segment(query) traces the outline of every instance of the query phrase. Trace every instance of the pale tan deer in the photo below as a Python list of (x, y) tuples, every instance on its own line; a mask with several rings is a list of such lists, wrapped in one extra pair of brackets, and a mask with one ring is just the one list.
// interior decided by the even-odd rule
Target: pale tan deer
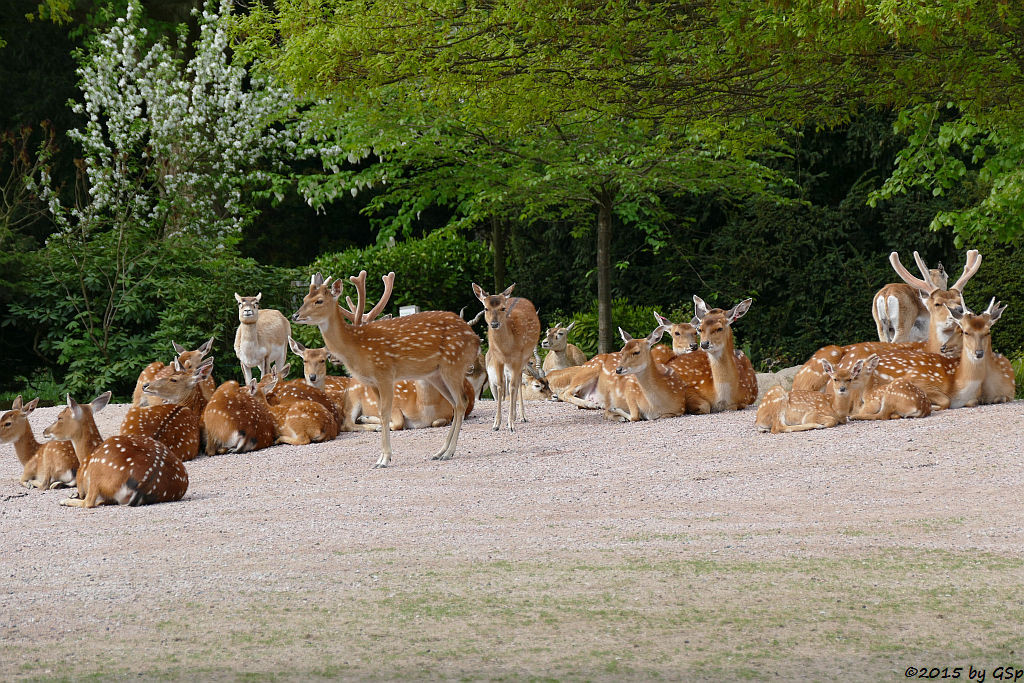
[(671, 326), (661, 324), (645, 339), (634, 339), (620, 327), (619, 332), (625, 343), (619, 354), (619, 361), (615, 370), (617, 381), (612, 384), (609, 391), (609, 403), (606, 407), (606, 417), (611, 414), (627, 421), (650, 420), (678, 416), (688, 413), (708, 413), (710, 405), (669, 367), (656, 361), (651, 351)]
[[(879, 341), (888, 342), (923, 342), (929, 338), (929, 321), (931, 313), (927, 304), (928, 289), (922, 290), (911, 282), (886, 284), (872, 298), (872, 315), (875, 322)], [(943, 290), (947, 288), (948, 276), (940, 262), (938, 268), (928, 270), (929, 280)], [(895, 254), (898, 261), (898, 252), (891, 252), (890, 261)]]
[(829, 392), (795, 390), (787, 392), (780, 386), (774, 386), (767, 391), (759, 404), (754, 425), (760, 432), (787, 433), (834, 427), (846, 423), (856, 397), (854, 384), (862, 364), (852, 368), (835, 368), (826, 360), (822, 360), (823, 371), (829, 376)]
[(349, 278), (357, 288), (358, 302), (355, 306), (347, 299), (352, 310), (344, 310), (337, 302), (342, 290), (342, 281), (326, 282), (318, 272), (312, 277), (309, 292), (293, 318), (296, 323), (317, 325), (330, 352), (341, 359), (352, 376), (379, 391), (382, 420), (382, 449), (375, 467), (387, 467), (391, 462), (390, 421), (394, 400), (394, 382), (403, 379), (422, 379), (438, 390), (453, 407), (454, 419), (443, 446), (432, 458), (445, 461), (454, 455), (468, 400), (465, 390), (465, 375), (479, 353), (480, 341), (469, 325), (454, 313), (431, 311), (385, 320), (373, 321), (389, 300), (393, 286), (394, 272), (384, 277), (385, 293), (364, 318), (366, 271), (361, 271), (360, 275)]
[(147, 436), (133, 435), (117, 435), (102, 441), (93, 416), (106, 406), (111, 392), (105, 392), (88, 404), (78, 404), (68, 395), (67, 406), (44, 432), (47, 437), (72, 443), (80, 463), (76, 483), (79, 495), (61, 501), (61, 505), (89, 508), (104, 504), (140, 505), (181, 500), (188, 488), (188, 475), (184, 465), (165, 445)]
[(757, 387), (756, 374), (748, 358), (734, 348), (733, 336), (731, 325), (748, 311), (753, 300), (747, 299), (728, 310), (709, 309), (702, 299), (694, 295), (695, 316), (699, 321), (700, 351), (677, 356), (669, 362), (670, 366), (710, 404), (711, 411), (739, 410), (753, 403), (757, 397)]
[(575, 325), (575, 321), (563, 327), (560, 322), (546, 331), (545, 337), (541, 342), (541, 347), (550, 351), (544, 358), (542, 367), (543, 373), (546, 374), (554, 370), (581, 365), (587, 361), (586, 355), (575, 345), (568, 343), (568, 335)]
[(272, 446), (276, 437), (273, 419), (266, 406), (265, 397), (256, 395), (259, 391), (256, 380), (252, 379), (248, 384), (243, 386), (232, 380), (220, 385), (214, 393), (202, 414), (202, 421), (206, 435), (206, 455), (247, 452)]
[(828, 379), (821, 371), (819, 360), (826, 359), (835, 365), (850, 356), (850, 362), (869, 357), (873, 353), (882, 354), (899, 350), (914, 350), (940, 354), (955, 358), (959, 355), (962, 342), (961, 332), (949, 311), (960, 309), (963, 288), (980, 268), (981, 256), (976, 250), (969, 250), (962, 275), (948, 291), (939, 285), (946, 280), (935, 281), (919, 253), (914, 252), (915, 261), (925, 280), (918, 280), (904, 268), (896, 252), (890, 253), (890, 263), (901, 277), (921, 292), (922, 302), (929, 314), (927, 340), (922, 342), (862, 342), (841, 347), (832, 345), (821, 348), (803, 365), (794, 378), (793, 388), (799, 390), (818, 390), (823, 389)]
[[(212, 336), (208, 341), (191, 351), (172, 341), (172, 345), (177, 355), (173, 362), (167, 365), (158, 360), (146, 366), (140, 374), (133, 393), (132, 403), (137, 406), (146, 405), (160, 405), (161, 400), (153, 395), (146, 395), (143, 390), (144, 386), (156, 379), (164, 377), (178, 371), (175, 366), (175, 360), (182, 371), (191, 372), (196, 369), (211, 350), (214, 339)], [(208, 401), (216, 387), (212, 377), (209, 377), (200, 385)]]
[(234, 343), (234, 351), (239, 360), (246, 385), (252, 378), (251, 367), (259, 367), (262, 376), (268, 373), (271, 366), (276, 363), (280, 368), (286, 363), (288, 339), (291, 331), (287, 318), (279, 311), (272, 309), (260, 309), (259, 303), (262, 296), (261, 292), (254, 297), (242, 297), (235, 293), (235, 298), (238, 303), (238, 316), (240, 324), (236, 331)]
[[(539, 340), (540, 332), (540, 322), (533, 305), (529, 300), (521, 297), (510, 297), (514, 284), (501, 293), (490, 295), (473, 282), (472, 286), (474, 293), (484, 306), (484, 316), (488, 326), (487, 372), (491, 391), (496, 401), (496, 412), (492, 429), (496, 430), (500, 428), (502, 412), (502, 400), (507, 393), (509, 397), (509, 406), (507, 424), (509, 431), (513, 431), (522, 372)], [(527, 417), (523, 414), (520, 419), (525, 422)]]
[(544, 374), (539, 371), (534, 364), (529, 362), (522, 375), (520, 391), (520, 398), (523, 400), (551, 400), (553, 396), (552, 391)]
[(931, 403), (926, 394), (907, 379), (898, 379), (886, 384), (874, 373), (879, 361), (879, 355), (873, 354), (866, 359), (857, 359), (849, 370), (855, 380), (852, 410), (849, 419), (860, 420), (885, 420), (899, 418), (925, 417), (931, 414)]
[(962, 302), (959, 310), (950, 310), (963, 332), (963, 342), (960, 357), (956, 359), (917, 350), (901, 349), (879, 354), (879, 361), (875, 372), (882, 381), (889, 382), (899, 379), (906, 379), (923, 391), (931, 402), (933, 410), (974, 406), (984, 402), (1001, 402), (1012, 400), (1015, 382), (1010, 364), (993, 352), (991, 345), (991, 326), (998, 321), (1005, 308), (992, 299), (987, 310), (980, 314), (971, 313)]
[(697, 351), (699, 347), (698, 330), (700, 322), (697, 317), (693, 317), (689, 323), (674, 323), (657, 313), (654, 313), (656, 323), (668, 327), (672, 344), (671, 348), (660, 345), (652, 347), (652, 354), (656, 362), (666, 364), (676, 356)]
[(12, 444), (16, 455), (23, 468), (20, 484), (27, 488), (51, 489), (74, 485), (79, 463), (73, 447), (69, 442), (51, 441), (40, 444), (34, 437), (28, 418), (38, 404), (38, 397), (25, 405), (20, 394), (13, 402), (11, 410), (0, 415), (0, 443)]

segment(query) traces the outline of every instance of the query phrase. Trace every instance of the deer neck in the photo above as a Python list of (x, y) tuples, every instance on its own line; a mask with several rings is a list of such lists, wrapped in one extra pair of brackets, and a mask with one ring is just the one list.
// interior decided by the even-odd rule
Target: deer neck
[(30, 426), (27, 420), (25, 420), (23, 432), (13, 442), (15, 453), (19, 461), (22, 465), (26, 464), (34, 457), (40, 446), (39, 442), (35, 439)]
[(961, 350), (960, 359), (954, 376), (953, 389), (955, 395), (953, 407), (960, 407), (965, 402), (969, 402), (972, 397), (976, 398), (981, 386), (985, 379), (992, 355), (991, 342), (989, 338), (984, 345), (985, 356), (980, 359), (976, 358), (973, 352), (969, 351), (965, 343)]
[(81, 428), (76, 436), (71, 439), (76, 455), (81, 465), (84, 465), (88, 460), (91, 454), (103, 441), (102, 437), (90, 412), (81, 422)]
[(677, 402), (667, 379), (668, 375), (672, 372), (668, 367), (655, 362), (651, 357), (645, 367), (634, 374), (639, 386), (651, 405), (652, 411), (656, 413), (661, 406)]
[(202, 413), (206, 406), (207, 402), (199, 383), (196, 383), (190, 392), (179, 405), (190, 409), (197, 417), (201, 419)]
[(720, 351), (717, 355), (708, 353), (713, 384), (716, 394), (716, 403), (728, 403), (733, 401), (734, 396), (738, 390), (738, 374), (732, 334), (730, 329)]
[(951, 327), (941, 327), (933, 317), (930, 322), (928, 339), (925, 344), (925, 352), (937, 354), (946, 355), (943, 351), (943, 347), (956, 333), (956, 326)]
[[(505, 350), (510, 350), (519, 347), (513, 319), (509, 317), (496, 329), (488, 327), (488, 336), (489, 348), (494, 348), (500, 353), (504, 354)], [(563, 348), (562, 356), (555, 356), (564, 360), (565, 351)]]
[(346, 323), (340, 312), (340, 308), (336, 305), (325, 320), (318, 323), (318, 327), (329, 351), (339, 357), (345, 365), (351, 369), (354, 346), (357, 342), (357, 334), (354, 328)]

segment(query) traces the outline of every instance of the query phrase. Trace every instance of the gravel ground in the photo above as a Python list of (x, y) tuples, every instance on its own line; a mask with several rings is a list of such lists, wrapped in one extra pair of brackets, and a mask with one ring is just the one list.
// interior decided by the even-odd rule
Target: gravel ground
[[(187, 464), (191, 484), (183, 501), (140, 508), (104, 507), (89, 511), (60, 507), (65, 491), (26, 491), (17, 485), (21, 469), (10, 446), (0, 446), (0, 537), (3, 541), (0, 677), (75, 676), (101, 672), (162, 672), (173, 677), (199, 673), (230, 678), (241, 672), (306, 672), (299, 677), (426, 675), (433, 677), (496, 675), (512, 662), (478, 651), (463, 668), (444, 668), (416, 638), (458, 633), (458, 617), (436, 623), (421, 614), (376, 636), (365, 620), (396, 599), (387, 591), (376, 603), (359, 602), (380, 588), (412, 591), (474, 574), (472, 568), (524, 562), (553, 567), (549, 578), (534, 574), (536, 597), (563, 594), (563, 559), (586, 574), (589, 566), (619, 557), (717, 559), (731, 564), (857, 559), (888, 552), (941, 553), (941, 557), (987, 555), (1024, 560), (1024, 435), (1024, 402), (939, 413), (925, 419), (861, 423), (797, 434), (766, 435), (753, 431), (754, 410), (630, 424), (604, 422), (599, 413), (555, 403), (533, 403), (514, 434), (490, 430), (494, 403), (484, 400), (465, 424), (455, 459), (442, 463), (428, 460), (444, 439), (444, 428), (394, 433), (393, 467), (375, 471), (379, 433), (344, 434), (326, 445), (278, 446), (251, 454), (203, 457)], [(332, 622), (323, 632), (263, 642), (255, 634), (272, 627), (256, 617), (273, 608), (283, 630), (297, 612), (311, 620), (318, 606), (349, 604), (358, 626)], [(310, 653), (340, 647), (334, 633), (383, 641), (368, 649), (394, 652), (395, 660), (359, 659), (358, 651), (338, 656), (337, 668), (309, 668)], [(552, 654), (524, 647), (516, 652), (517, 676), (546, 675)], [(114, 434), (128, 406), (112, 404), (96, 417), (103, 436)], [(1019, 597), (1021, 566), (1015, 563), (992, 585)], [(38, 435), (60, 408), (36, 410), (30, 421)], [(571, 661), (554, 672), (590, 671)], [(721, 600), (740, 599), (724, 585)], [(614, 678), (617, 671), (606, 667), (595, 676)], [(817, 653), (790, 651), (810, 662)], [(564, 595), (588, 590), (571, 584)]]

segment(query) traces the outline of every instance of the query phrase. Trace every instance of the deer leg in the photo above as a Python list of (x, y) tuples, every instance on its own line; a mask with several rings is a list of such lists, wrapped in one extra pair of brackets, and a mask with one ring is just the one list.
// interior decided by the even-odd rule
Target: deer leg
[(435, 386), (445, 399), (452, 403), (453, 409), (453, 420), (442, 449), (431, 458), (437, 460), (447, 460), (452, 458), (456, 449), (458, 438), (465, 415), (468, 398), (464, 393), (463, 378), (463, 373), (457, 372), (453, 378), (441, 374), (437, 377), (433, 376), (426, 378), (428, 382)]
[(504, 369), (499, 367), (495, 377), (491, 379), (489, 371), (489, 381), (490, 387), (496, 401), (496, 409), (494, 422), (492, 426), (492, 430), (496, 431), (500, 429), (500, 425), (502, 412), (502, 401), (504, 394), (505, 383), (504, 378)]
[(240, 362), (242, 372), (244, 379), (244, 383), (247, 384), (252, 380), (251, 368), (243, 361)]
[(508, 421), (507, 425), (510, 432), (514, 432), (514, 424), (516, 420), (516, 415), (517, 403), (520, 399), (520, 394), (519, 389), (521, 385), (520, 376), (513, 377), (510, 367), (506, 365), (504, 370), (505, 384), (509, 391), (509, 406)]
[(381, 420), (382, 448), (381, 455), (373, 468), (383, 468), (389, 466), (392, 455), (390, 439), (390, 432), (391, 412), (393, 407), (394, 389), (394, 381), (388, 381), (386, 380), (377, 387), (379, 394), (379, 408)]

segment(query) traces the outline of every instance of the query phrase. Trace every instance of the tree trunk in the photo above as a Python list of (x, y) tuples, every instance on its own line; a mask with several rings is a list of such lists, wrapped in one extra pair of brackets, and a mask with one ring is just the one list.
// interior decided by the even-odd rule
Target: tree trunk
[(597, 197), (599, 206), (597, 232), (597, 262), (598, 300), (598, 353), (609, 353), (613, 351), (613, 330), (611, 294), (611, 242), (613, 198), (612, 193), (605, 189)]
[(506, 275), (506, 263), (505, 250), (506, 234), (504, 220), (496, 216), (492, 216), (492, 234), (491, 239), (492, 243), (493, 257), (494, 291), (499, 292), (503, 291), (506, 287), (505, 283)]

